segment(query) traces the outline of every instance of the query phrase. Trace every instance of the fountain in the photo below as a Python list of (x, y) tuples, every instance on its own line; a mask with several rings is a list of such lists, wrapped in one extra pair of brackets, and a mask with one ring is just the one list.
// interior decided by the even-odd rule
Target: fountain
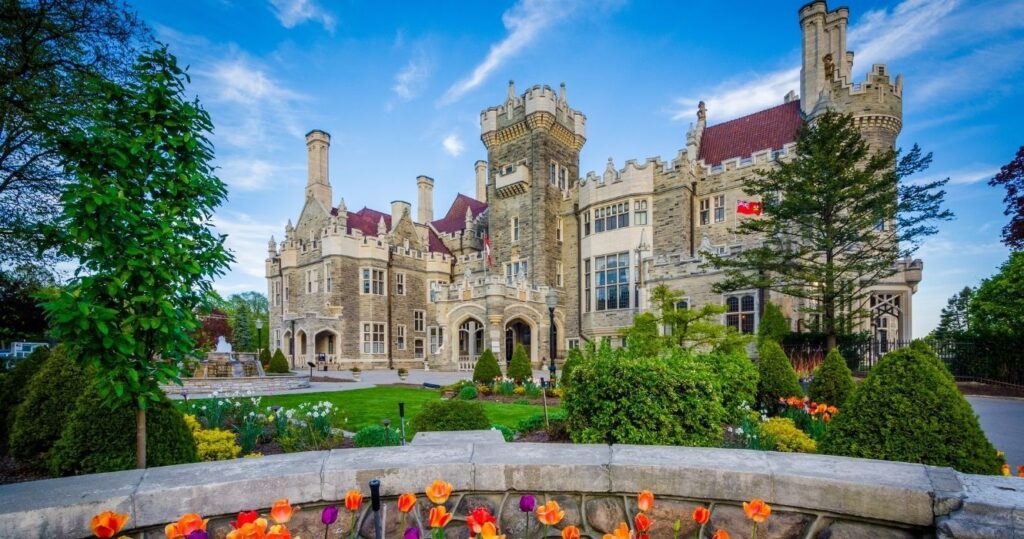
[(222, 378), (233, 377), (264, 377), (266, 374), (255, 353), (247, 353), (233, 352), (231, 344), (227, 342), (224, 336), (219, 336), (215, 350), (207, 353), (196, 372), (195, 377), (200, 378), (218, 377)]
[(191, 377), (182, 377), (182, 385), (166, 385), (162, 387), (167, 394), (207, 394), (216, 392), (228, 394), (238, 392), (271, 393), (276, 391), (309, 387), (309, 376), (291, 373), (267, 375), (255, 352), (234, 352), (231, 345), (223, 336), (219, 336), (214, 350), (207, 353)]

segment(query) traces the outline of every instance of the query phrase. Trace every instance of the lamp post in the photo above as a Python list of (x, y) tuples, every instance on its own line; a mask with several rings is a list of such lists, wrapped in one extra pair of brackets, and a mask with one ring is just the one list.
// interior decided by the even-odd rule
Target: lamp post
[(263, 321), (261, 318), (257, 318), (254, 323), (257, 330), (257, 348), (256, 352), (259, 354), (262, 342), (261, 335), (261, 330), (263, 326)]
[(557, 305), (558, 297), (554, 287), (550, 287), (546, 297), (546, 303), (549, 313), (549, 321), (550, 325), (549, 332), (549, 343), (550, 363), (549, 367), (550, 379), (554, 384), (556, 373), (556, 365), (555, 361), (556, 351), (556, 332), (554, 315), (554, 311)]

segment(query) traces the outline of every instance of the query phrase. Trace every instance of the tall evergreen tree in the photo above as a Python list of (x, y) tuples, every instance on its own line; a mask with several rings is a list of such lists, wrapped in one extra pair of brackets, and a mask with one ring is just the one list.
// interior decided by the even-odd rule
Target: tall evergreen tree
[(1012, 253), (996, 274), (982, 281), (970, 302), (968, 310), (972, 333), (998, 338), (1024, 339), (1024, 251), (1017, 251)]
[(1007, 192), (1004, 198), (1005, 207), (1004, 214), (1010, 217), (1010, 221), (1002, 230), (1002, 242), (1014, 250), (1024, 250), (1024, 146), (1021, 146), (1013, 160), (1002, 167), (999, 173), (988, 183), (992, 186), (1003, 186)]
[(769, 288), (794, 297), (812, 300), (830, 349), (835, 347), (836, 337), (856, 319), (866, 315), (870, 287), (895, 273), (897, 260), (912, 255), (924, 238), (937, 232), (935, 221), (952, 219), (952, 213), (943, 207), (945, 180), (920, 183), (906, 183), (905, 178), (928, 167), (932, 154), (924, 155), (916, 145), (903, 156), (891, 148), (872, 152), (850, 116), (828, 111), (802, 127), (797, 136), (794, 160), (779, 162), (776, 168), (756, 172), (746, 185), (746, 193), (762, 199), (764, 216), (743, 219), (735, 229), (739, 235), (756, 237), (760, 242), (733, 256), (708, 255), (711, 264), (726, 271), (726, 278), (715, 287), (721, 291), (751, 288)]
[(960, 291), (949, 298), (946, 306), (942, 309), (939, 323), (933, 333), (934, 338), (945, 340), (961, 338), (970, 332), (970, 322), (969, 305), (976, 292), (972, 287), (965, 287)]
[(233, 338), (231, 342), (233, 350), (247, 352), (255, 350), (255, 339), (250, 327), (251, 325), (248, 309), (243, 308), (238, 310), (234, 317), (231, 319)]

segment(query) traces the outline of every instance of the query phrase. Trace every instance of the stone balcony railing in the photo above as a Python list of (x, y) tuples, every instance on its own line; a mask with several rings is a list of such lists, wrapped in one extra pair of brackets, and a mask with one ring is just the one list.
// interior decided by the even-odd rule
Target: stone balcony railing
[[(299, 453), (37, 481), (0, 487), (0, 534), (4, 537), (88, 537), (88, 521), (97, 511), (112, 510), (130, 515), (128, 536), (139, 538), (163, 537), (162, 526), (189, 511), (210, 517), (210, 537), (224, 537), (230, 519), (241, 510), (266, 509), (279, 497), (303, 507), (289, 525), (293, 536), (321, 537), (320, 506), (340, 502), (348, 489), (359, 488), (368, 495), (367, 481), (379, 478), (386, 509), (387, 537), (398, 537), (394, 496), (409, 491), (417, 493), (421, 506), (413, 515), (424, 523), (429, 503), (423, 497), (424, 487), (439, 477), (453, 484), (455, 492), (447, 505), (456, 513), (448, 537), (463, 537), (463, 519), (474, 506), (488, 505), (510, 538), (521, 537), (524, 520), (517, 507), (520, 492), (558, 500), (566, 514), (565, 523), (580, 526), (588, 537), (599, 537), (622, 520), (632, 521), (636, 492), (646, 488), (656, 493), (653, 538), (672, 537), (671, 522), (682, 517), (687, 538), (696, 530), (687, 518), (697, 504), (709, 506), (712, 519), (703, 531), (706, 538), (719, 526), (737, 537), (747, 537), (750, 527), (739, 505), (758, 496), (773, 506), (772, 517), (758, 532), (761, 538), (917, 537), (996, 538), (1024, 537), (1024, 479), (960, 474), (948, 468), (838, 457), (720, 449), (621, 445), (505, 444), (495, 430), (470, 433), (426, 433), (406, 447), (353, 449)], [(330, 537), (347, 537), (349, 520), (343, 515), (332, 528)], [(360, 517), (360, 535), (372, 538), (367, 503)]]

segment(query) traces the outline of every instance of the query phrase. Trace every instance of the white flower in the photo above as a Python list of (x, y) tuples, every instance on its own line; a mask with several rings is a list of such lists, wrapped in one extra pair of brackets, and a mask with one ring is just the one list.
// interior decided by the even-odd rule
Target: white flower
[(743, 435), (744, 433), (742, 427), (737, 427), (735, 431), (737, 435)]

